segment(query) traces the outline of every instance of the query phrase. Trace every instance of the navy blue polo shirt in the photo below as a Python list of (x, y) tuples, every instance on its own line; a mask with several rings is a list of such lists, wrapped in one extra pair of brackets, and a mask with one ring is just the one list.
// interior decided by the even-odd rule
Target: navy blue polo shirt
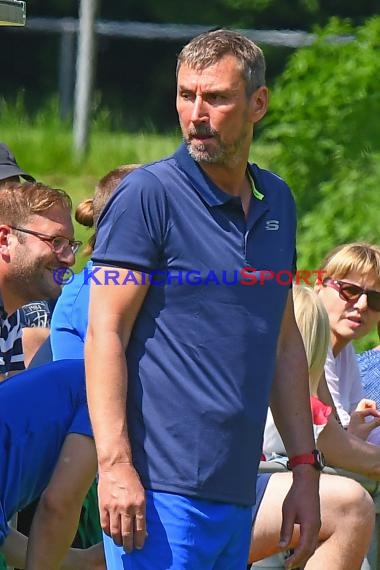
[[(253, 165), (249, 169), (257, 190), (252, 197), (248, 220), (244, 216), (240, 198), (232, 197), (215, 186), (183, 147), (169, 158), (140, 168), (126, 177), (108, 203), (100, 219), (93, 264), (135, 269), (149, 274), (152, 283), (135, 324), (127, 351), (129, 377), (127, 410), (128, 425), (135, 465), (146, 488), (249, 506), (255, 502), (255, 478), (262, 447), (262, 437), (275, 363), (277, 339), (289, 288), (276, 278), (260, 280), (260, 276), (293, 271), (296, 223), (294, 200), (288, 187), (280, 178)], [(250, 281), (241, 271), (247, 267), (252, 268)]]

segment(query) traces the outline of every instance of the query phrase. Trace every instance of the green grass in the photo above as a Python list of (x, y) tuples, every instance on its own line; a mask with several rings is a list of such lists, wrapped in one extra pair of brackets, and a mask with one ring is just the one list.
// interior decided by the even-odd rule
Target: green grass
[[(110, 112), (100, 110), (95, 116), (92, 122), (88, 153), (80, 161), (73, 150), (73, 135), (71, 122), (63, 123), (59, 120), (57, 100), (53, 100), (36, 115), (31, 117), (26, 113), (23, 97), (19, 95), (10, 106), (0, 99), (1, 140), (7, 143), (15, 154), (21, 166), (40, 180), (52, 186), (63, 188), (72, 196), (74, 210), (80, 201), (92, 195), (96, 182), (110, 170), (122, 164), (151, 162), (168, 155), (175, 150), (182, 140), (179, 131), (164, 135), (154, 132), (146, 132), (132, 133), (111, 131)], [(276, 165), (276, 158), (282, 152), (279, 144), (263, 144), (260, 139), (251, 146), (250, 159), (265, 168)], [(374, 332), (357, 343), (357, 348), (363, 350), (377, 343), (377, 336)], [(76, 237), (86, 242), (93, 231), (76, 224)], [(74, 270), (80, 270), (87, 260), (79, 252)], [(300, 255), (299, 268), (305, 270), (302, 257)]]
[[(109, 112), (99, 112), (92, 122), (88, 150), (84, 158), (79, 159), (74, 150), (72, 126), (70, 122), (62, 123), (58, 116), (58, 102), (53, 100), (39, 113), (31, 118), (26, 112), (23, 97), (19, 95), (11, 106), (0, 100), (1, 140), (9, 145), (23, 169), (48, 185), (61, 188), (69, 193), (73, 201), (74, 210), (80, 201), (92, 196), (96, 182), (109, 171), (122, 164), (133, 163), (145, 163), (157, 160), (172, 153), (182, 141), (179, 130), (171, 134), (163, 135), (154, 132), (144, 133), (115, 132), (109, 128), (110, 122)], [(271, 150), (256, 143), (252, 148), (251, 158), (262, 165), (266, 166)], [(92, 231), (76, 224), (76, 237), (86, 242)], [(82, 268), (85, 261), (79, 253), (75, 269)]]

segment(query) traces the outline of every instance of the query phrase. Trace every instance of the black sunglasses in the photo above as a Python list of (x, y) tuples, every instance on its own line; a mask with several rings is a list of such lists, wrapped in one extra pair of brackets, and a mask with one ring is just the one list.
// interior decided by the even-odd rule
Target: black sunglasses
[(375, 311), (380, 311), (380, 292), (363, 288), (357, 285), (352, 283), (339, 280), (335, 280), (328, 277), (323, 280), (323, 285), (331, 287), (338, 291), (339, 295), (341, 299), (351, 303), (356, 302), (364, 293), (367, 297), (367, 302), (369, 308)]
[(82, 244), (82, 242), (77, 240), (72, 240), (66, 237), (62, 236), (52, 236), (20, 227), (8, 226), (12, 229), (24, 233), (32, 235), (43, 241), (49, 243), (53, 251), (57, 254), (62, 254), (69, 246), (74, 256)]

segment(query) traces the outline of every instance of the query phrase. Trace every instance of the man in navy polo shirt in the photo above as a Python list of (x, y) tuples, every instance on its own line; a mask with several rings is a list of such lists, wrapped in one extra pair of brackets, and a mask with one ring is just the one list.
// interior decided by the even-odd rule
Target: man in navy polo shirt
[(301, 523), (302, 538), (290, 563), (303, 566), (316, 547), (319, 524), (318, 473), (309, 460), (314, 445), (308, 406), (308, 375), (303, 345), (294, 318), (291, 289), (273, 277), (280, 271), (294, 271), (296, 223), (294, 201), (283, 180), (247, 162), (254, 124), (265, 115), (268, 99), (263, 52), (252, 42), (235, 32), (220, 30), (196, 37), (180, 52), (177, 68), (177, 109), (185, 143), (173, 156), (141, 168), (128, 176), (106, 206), (100, 221), (93, 259), (97, 278), (92, 280), (86, 355), (88, 400), (98, 454), (100, 511), (108, 569), (240, 570), (246, 566), (255, 493), (255, 482), (270, 391), (272, 410), (295, 467), (293, 485), (284, 505), (282, 544), (288, 543), (295, 523)]

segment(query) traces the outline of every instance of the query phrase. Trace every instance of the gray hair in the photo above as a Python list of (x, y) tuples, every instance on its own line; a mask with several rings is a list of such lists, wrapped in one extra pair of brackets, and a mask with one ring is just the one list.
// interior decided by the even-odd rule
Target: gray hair
[(262, 50), (251, 40), (239, 33), (229, 30), (221, 29), (215, 31), (207, 32), (197, 36), (190, 41), (182, 50), (178, 56), (176, 74), (178, 74), (180, 67), (184, 64), (195, 70), (202, 70), (216, 63), (226, 55), (231, 55), (235, 56), (239, 63), (246, 85), (246, 93), (248, 97), (261, 86), (265, 85), (265, 59)]

